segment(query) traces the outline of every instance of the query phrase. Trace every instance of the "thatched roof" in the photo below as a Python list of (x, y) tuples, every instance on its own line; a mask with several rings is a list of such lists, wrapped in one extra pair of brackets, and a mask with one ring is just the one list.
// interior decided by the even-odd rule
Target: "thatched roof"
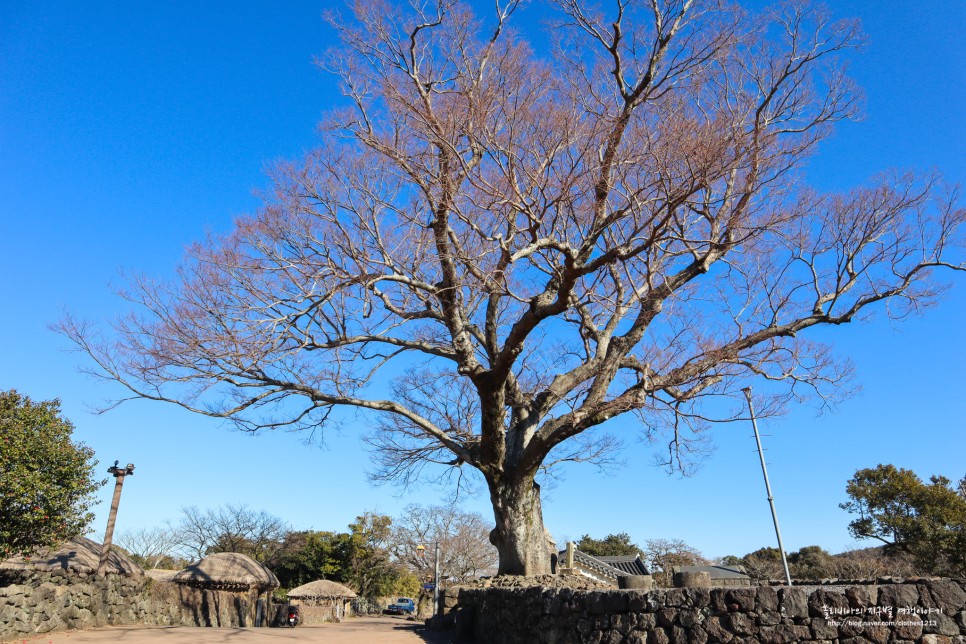
[(326, 580), (317, 580), (290, 590), (287, 594), (289, 598), (325, 598), (336, 597), (355, 598), (356, 594), (352, 590), (347, 587), (332, 581)]
[(279, 587), (279, 581), (269, 569), (245, 555), (238, 553), (217, 553), (191, 565), (177, 573), (172, 580), (177, 583), (201, 587), (224, 588), (253, 588), (262, 589)]
[(179, 571), (175, 570), (161, 569), (150, 569), (145, 571), (145, 575), (157, 581), (166, 581), (168, 582), (173, 581), (174, 576), (178, 574)]
[[(27, 572), (34, 571), (51, 572), (60, 570), (83, 574), (92, 574), (96, 572), (99, 564), (102, 545), (86, 537), (78, 536), (66, 542), (58, 548), (40, 549), (27, 558), (20, 556), (11, 558), (0, 563), (0, 570), (7, 572)], [(115, 548), (111, 548), (107, 569), (107, 574), (121, 574), (127, 576), (139, 576), (143, 574), (143, 570), (127, 556)]]

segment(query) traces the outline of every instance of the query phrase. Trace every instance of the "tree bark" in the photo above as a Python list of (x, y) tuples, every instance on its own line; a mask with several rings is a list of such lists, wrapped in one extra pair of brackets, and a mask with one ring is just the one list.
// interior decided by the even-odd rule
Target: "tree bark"
[(552, 573), (551, 558), (554, 553), (552, 539), (544, 527), (539, 486), (531, 478), (488, 481), (497, 526), (490, 532), (490, 540), (499, 552), (498, 575), (513, 575), (536, 576)]

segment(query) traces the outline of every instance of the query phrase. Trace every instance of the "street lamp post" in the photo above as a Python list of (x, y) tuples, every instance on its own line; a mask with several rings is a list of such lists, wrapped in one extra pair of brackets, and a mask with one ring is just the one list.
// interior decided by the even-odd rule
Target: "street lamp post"
[(129, 463), (124, 469), (117, 466), (119, 461), (115, 460), (113, 467), (108, 468), (108, 472), (114, 476), (116, 481), (109, 517), (101, 552), (99, 564), (97, 571), (97, 576), (104, 577), (106, 573), (113, 532), (124, 479), (128, 475), (133, 475), (135, 466)]
[[(438, 608), (440, 574), (439, 562), (440, 554), (439, 542), (435, 541), (435, 548), (434, 575), (433, 589), (432, 614), (434, 618), (437, 614)], [(416, 547), (418, 556), (421, 558), (425, 556), (426, 547), (421, 544)]]
[(787, 585), (791, 586), (792, 582), (789, 568), (784, 548), (776, 510), (768, 476), (766, 465), (752, 402), (752, 391), (751, 387), (747, 387), (742, 390), (746, 397), (761, 465), (768, 500), (770, 507)]
[(435, 541), (435, 554), (434, 577), (433, 600), (433, 618), (437, 615), (438, 610), (439, 588), (440, 577), (439, 560), (440, 549), (439, 548), (439, 542)]

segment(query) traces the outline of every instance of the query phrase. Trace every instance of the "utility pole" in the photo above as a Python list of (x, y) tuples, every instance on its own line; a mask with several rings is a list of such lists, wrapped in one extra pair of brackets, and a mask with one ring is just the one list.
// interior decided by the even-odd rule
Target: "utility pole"
[(435, 617), (438, 612), (439, 589), (440, 577), (440, 570), (439, 565), (440, 555), (439, 542), (435, 541), (435, 555), (434, 578), (433, 603), (433, 616)]
[(116, 481), (109, 517), (101, 552), (99, 564), (97, 571), (97, 576), (102, 577), (106, 576), (107, 567), (114, 527), (124, 479), (128, 475), (133, 475), (135, 466), (129, 463), (125, 468), (119, 468), (117, 459), (113, 466), (108, 468), (108, 472), (114, 476)]
[[(440, 563), (440, 550), (438, 539), (435, 544), (434, 578), (433, 585), (432, 616), (436, 617), (438, 610), (440, 571), (439, 565)], [(416, 547), (417, 555), (421, 560), (425, 555), (426, 547), (421, 544)]]
[(747, 387), (742, 390), (746, 397), (753, 427), (767, 494), (767, 499), (769, 503), (770, 507), (785, 575), (787, 585), (792, 587), (792, 582), (783, 543), (773, 497), (770, 485), (764, 456), (759, 434), (755, 415), (752, 403), (751, 387)]

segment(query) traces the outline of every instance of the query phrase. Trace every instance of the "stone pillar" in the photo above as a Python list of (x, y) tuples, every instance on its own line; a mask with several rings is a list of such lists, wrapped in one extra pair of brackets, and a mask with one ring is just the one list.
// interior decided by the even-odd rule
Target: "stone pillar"
[(618, 577), (618, 588), (623, 589), (650, 590), (653, 588), (653, 577), (650, 575), (628, 575), (624, 576)]
[(711, 588), (711, 578), (708, 572), (701, 571), (699, 572), (676, 572), (673, 576), (673, 585), (677, 588)]

